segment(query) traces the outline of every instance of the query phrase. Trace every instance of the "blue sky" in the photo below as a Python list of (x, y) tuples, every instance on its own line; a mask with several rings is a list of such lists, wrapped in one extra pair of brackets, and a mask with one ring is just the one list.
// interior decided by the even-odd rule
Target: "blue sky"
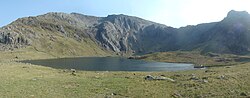
[(250, 0), (2, 0), (0, 6), (0, 13), (1, 11), (0, 20), (0, 26), (6, 25), (18, 18), (30, 16), (34, 16), (44, 14), (48, 12), (63, 12), (68, 13), (75, 12), (84, 14), (88, 15), (99, 16), (106, 16), (112, 14), (123, 14), (140, 17), (149, 20), (164, 24), (169, 26), (178, 27), (189, 25), (195, 25), (201, 23), (212, 22), (222, 20), (226, 16), (227, 12), (233, 9), (236, 10), (245, 10), (250, 12)]

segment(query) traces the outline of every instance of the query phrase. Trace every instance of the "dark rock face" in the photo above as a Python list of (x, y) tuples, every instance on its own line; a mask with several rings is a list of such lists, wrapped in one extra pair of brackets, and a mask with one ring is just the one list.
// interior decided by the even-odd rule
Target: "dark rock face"
[(0, 42), (4, 44), (28, 44), (28, 40), (26, 39), (22, 36), (18, 35), (13, 35), (16, 33), (9, 33), (1, 32), (0, 34), (1, 38), (0, 36)]
[[(164, 46), (174, 40), (173, 32), (177, 32), (175, 28), (168, 27), (164, 25), (159, 24), (144, 20), (136, 17), (132, 17), (124, 15), (111, 15), (105, 18), (104, 18), (102, 23), (97, 26), (96, 25), (97, 30), (96, 34), (96, 38), (105, 48), (110, 49), (116, 52), (125, 52), (125, 53), (129, 52), (144, 53), (157, 51), (161, 49), (164, 50), (164, 49), (160, 47)], [(172, 46), (167, 49), (171, 50)], [(157, 45), (157, 47), (152, 47), (153, 44), (153, 46)]]
[(240, 12), (232, 10), (228, 14), (222, 21), (218, 22), (211, 23), (201, 24), (194, 26), (189, 26), (178, 28), (174, 28), (142, 19), (141, 18), (123, 15), (110, 15), (106, 17), (97, 17), (84, 15), (76, 13), (67, 14), (63, 13), (50, 13), (34, 17), (21, 18), (10, 24), (0, 29), (0, 46), (9, 48), (4, 49), (0, 47), (2, 51), (15, 46), (16, 47), (32, 45), (32, 42), (38, 38), (44, 36), (39, 36), (39, 30), (53, 32), (62, 36), (72, 38), (78, 41), (82, 41), (87, 38), (89, 38), (94, 42), (106, 49), (118, 53), (146, 53), (166, 51), (187, 50), (199, 50), (203, 53), (213, 52), (216, 53), (222, 53), (245, 54), (250, 51), (250, 15), (244, 11)]
[(15, 48), (20, 48), (29, 44), (30, 44), (30, 41), (27, 39), (25, 37), (21, 32), (11, 32), (8, 30), (12, 28), (5, 28), (1, 30), (0, 31), (0, 50), (13, 50)]

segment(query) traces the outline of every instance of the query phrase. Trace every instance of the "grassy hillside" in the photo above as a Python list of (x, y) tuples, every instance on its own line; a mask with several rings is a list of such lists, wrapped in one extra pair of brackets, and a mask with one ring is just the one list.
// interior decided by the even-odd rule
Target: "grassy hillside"
[(1, 40), (3, 45), (0, 49), (19, 51), (19, 50), (26, 51), (33, 51), (33, 53), (44, 53), (51, 56), (55, 57), (76, 56), (101, 56), (112, 55), (112, 52), (108, 51), (99, 45), (93, 38), (93, 34), (88, 32), (86, 29), (88, 23), (84, 23), (83, 21), (77, 20), (79, 18), (73, 18), (68, 14), (64, 14), (64, 19), (59, 15), (62, 13), (50, 13), (52, 14), (47, 14), (35, 17), (31, 17), (21, 18), (6, 26), (1, 28), (0, 29), (2, 36)]
[(103, 50), (95, 43), (91, 40), (90, 39), (86, 39), (83, 41), (79, 42), (73, 39), (69, 38), (63, 38), (59, 36), (53, 36), (53, 40), (50, 39), (45, 37), (40, 39), (37, 41), (34, 42), (37, 43), (33, 46), (31, 47), (38, 51), (47, 53), (54, 56), (91, 56), (100, 55), (98, 56), (108, 55), (107, 51)]

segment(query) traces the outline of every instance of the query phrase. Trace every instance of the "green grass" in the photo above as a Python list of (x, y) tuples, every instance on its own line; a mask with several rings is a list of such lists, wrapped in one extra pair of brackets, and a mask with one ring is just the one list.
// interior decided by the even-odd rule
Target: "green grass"
[[(228, 68), (223, 67), (217, 68), (211, 68), (203, 70), (182, 71), (174, 72), (109, 72), (81, 71), (77, 71), (76, 76), (72, 75), (69, 70), (57, 69), (27, 64), (6, 61), (0, 63), (0, 93), (1, 97), (7, 97), (44, 98), (44, 97), (51, 98), (62, 98), (97, 97), (132, 97), (136, 98), (141, 97), (150, 97), (148, 98), (157, 97), (171, 97), (175, 96), (190, 97), (239, 97), (241, 93), (250, 94), (249, 71), (249, 67), (250, 63), (235, 66)], [(147, 75), (152, 75), (156, 76), (163, 75), (171, 78), (177, 81), (176, 82), (162, 81), (148, 81), (143, 79)], [(199, 80), (190, 80), (192, 74), (193, 74), (200, 79), (206, 77), (207, 83), (200, 82)], [(221, 76), (225, 76), (225, 79), (217, 79)], [(117, 94), (112, 96), (112, 93)]]
[(0, 61), (15, 61), (20, 60), (35, 59), (42, 59), (55, 58), (55, 57), (49, 54), (43, 52), (35, 51), (31, 50), (33, 49), (24, 49), (26, 50), (19, 49), (21, 50), (13, 51), (0, 51)]
[[(16, 60), (33, 59), (39, 59), (54, 58), (56, 57), (46, 53), (37, 51), (27, 51), (28, 49), (33, 50), (32, 48), (25, 48), (17, 51), (1, 52), (0, 67), (0, 97), (40, 98), (87, 98), (91, 97), (97, 98), (112, 97), (125, 98), (123, 97), (142, 98), (158, 98), (181, 97), (219, 97), (247, 97), (241, 95), (245, 94), (250, 97), (250, 63), (240, 64), (228, 67), (212, 67), (207, 69), (183, 71), (171, 72), (128, 72), (86, 71), (77, 71), (75, 77), (69, 70), (61, 69), (53, 69), (53, 68), (15, 62)], [(155, 81), (143, 80), (146, 75), (160, 76), (161, 75), (174, 79), (177, 82), (163, 81)], [(199, 80), (192, 80), (193, 75)], [(14, 57), (18, 55), (18, 59)], [(162, 60), (165, 58), (160, 58), (158, 59)], [(208, 82), (203, 82), (205, 80)]]
[(159, 52), (151, 54), (143, 55), (147, 58), (144, 58), (144, 60), (153, 61), (167, 62), (180, 63), (190, 63), (198, 65), (203, 65), (209, 67), (227, 66), (236, 65), (248, 62), (250, 61), (250, 57), (248, 56), (240, 56), (228, 54), (217, 54), (217, 56), (213, 57), (206, 55), (201, 55), (200, 52), (196, 51), (175, 51), (173, 52)]

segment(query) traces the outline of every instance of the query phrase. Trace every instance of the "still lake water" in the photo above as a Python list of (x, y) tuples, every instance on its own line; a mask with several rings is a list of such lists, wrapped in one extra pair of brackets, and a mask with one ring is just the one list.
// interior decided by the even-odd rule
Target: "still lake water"
[(136, 60), (123, 58), (113, 57), (81, 57), (77, 58), (62, 58), (56, 59), (36, 60), (30, 60), (22, 61), (20, 62), (26, 63), (30, 63), (32, 64), (45, 66), (60, 69), (72, 69), (90, 71), (169, 71), (188, 70), (193, 70), (194, 68), (193, 64), (172, 63), (155, 62), (151, 62), (140, 60)]

